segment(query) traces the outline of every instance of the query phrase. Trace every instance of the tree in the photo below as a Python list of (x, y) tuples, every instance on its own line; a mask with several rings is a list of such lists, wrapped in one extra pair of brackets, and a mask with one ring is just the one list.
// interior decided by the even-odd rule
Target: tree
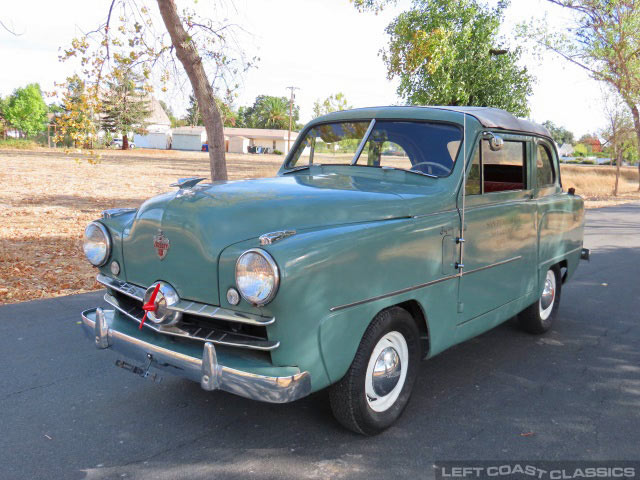
[(613, 191), (613, 196), (618, 196), (620, 171), (625, 150), (629, 148), (632, 144), (629, 137), (633, 134), (633, 123), (630, 114), (628, 110), (615, 92), (605, 92), (604, 110), (607, 120), (607, 126), (601, 131), (601, 135), (610, 147), (612, 161), (614, 158), (616, 165), (616, 170), (615, 181)]
[(542, 125), (546, 127), (549, 131), (553, 139), (558, 145), (569, 144), (574, 144), (574, 134), (565, 128), (561, 126), (556, 126), (554, 122), (547, 120)]
[[(192, 94), (189, 97), (189, 105), (187, 109), (187, 113), (183, 120), (189, 125), (194, 126), (203, 125), (203, 121), (196, 98)], [(215, 96), (215, 101), (222, 118), (224, 127), (236, 127), (237, 115), (231, 108), (229, 104), (216, 97)]]
[(606, 83), (613, 87), (625, 103), (632, 116), (638, 147), (640, 146), (640, 0), (547, 0), (553, 4), (562, 7), (571, 14), (570, 24), (562, 31), (549, 31), (545, 22), (531, 22), (521, 27), (521, 34), (534, 40), (538, 46), (554, 52), (566, 60), (584, 69), (595, 79)]
[(189, 106), (187, 107), (187, 111), (186, 115), (184, 119), (188, 125), (193, 126), (203, 125), (202, 117), (199, 110), (198, 103), (194, 95), (189, 95)]
[(97, 139), (98, 123), (98, 113), (101, 107), (95, 86), (87, 87), (85, 82), (77, 75), (67, 78), (65, 83), (55, 85), (62, 90), (62, 113), (55, 118), (56, 129), (54, 139), (54, 143), (61, 143), (69, 139), (76, 146), (91, 148)]
[(322, 101), (318, 99), (314, 102), (313, 111), (313, 119), (329, 113), (337, 111), (346, 110), (352, 108), (348, 103), (346, 97), (342, 92), (340, 92), (331, 95)]
[(15, 90), (6, 103), (3, 109), (3, 115), (9, 125), (19, 130), (26, 136), (31, 136), (41, 132), (45, 129), (47, 118), (48, 108), (43, 98), (39, 85), (34, 83)]
[(163, 110), (169, 119), (171, 123), (171, 127), (174, 128), (178, 126), (179, 121), (175, 116), (172, 110), (167, 104), (164, 100), (159, 100), (159, 102)]
[[(209, 155), (212, 180), (225, 180), (227, 176), (222, 118), (214, 100), (214, 88), (230, 92), (237, 88), (237, 77), (253, 65), (257, 59), (246, 60), (236, 41), (230, 41), (233, 37), (234, 26), (218, 20), (200, 16), (193, 8), (182, 8), (178, 11), (174, 0), (156, 0), (163, 26), (158, 25), (157, 18), (146, 6), (144, 0), (110, 0), (105, 22), (81, 37), (73, 39), (69, 48), (63, 50), (61, 60), (79, 59), (82, 76), (101, 87), (109, 71), (124, 65), (135, 71), (141, 71), (145, 78), (159, 81), (164, 91), (168, 82), (173, 78), (179, 86), (184, 71), (191, 85), (193, 93), (198, 102), (209, 141)], [(213, 7), (206, 11), (217, 11)]]
[[(289, 123), (289, 99), (285, 97), (279, 97), (264, 95), (259, 95), (252, 106), (238, 109), (238, 124), (247, 128), (288, 129)], [(294, 125), (297, 124), (299, 117), (299, 106), (294, 104), (292, 111), (292, 121)]]
[[(413, 0), (411, 9), (397, 16), (385, 30), (390, 37), (388, 47), (381, 52), (389, 79), (399, 78), (398, 94), (410, 104), (469, 105), (501, 108), (521, 116), (526, 116), (530, 111), (526, 100), (532, 91), (533, 78), (526, 68), (518, 65), (521, 54), (520, 48), (509, 49), (500, 39), (499, 30), (507, 3), (501, 0), (495, 8), (490, 8), (474, 0)], [(386, 2), (378, 0), (356, 0), (356, 6), (361, 9), (379, 10)]]
[(128, 138), (128, 132), (145, 133), (146, 121), (152, 112), (148, 98), (148, 92), (142, 84), (142, 78), (134, 74), (132, 70), (115, 70), (107, 84), (108, 89), (103, 100), (103, 112), (102, 125), (105, 131), (122, 135), (122, 149), (127, 151), (129, 147)]

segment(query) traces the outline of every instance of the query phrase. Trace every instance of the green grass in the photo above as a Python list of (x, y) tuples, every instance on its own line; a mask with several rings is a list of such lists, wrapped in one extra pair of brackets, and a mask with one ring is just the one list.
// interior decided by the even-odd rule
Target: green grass
[(22, 139), (8, 138), (4, 140), (0, 139), (0, 148), (23, 149), (32, 149), (36, 147), (41, 146), (33, 140), (27, 139)]

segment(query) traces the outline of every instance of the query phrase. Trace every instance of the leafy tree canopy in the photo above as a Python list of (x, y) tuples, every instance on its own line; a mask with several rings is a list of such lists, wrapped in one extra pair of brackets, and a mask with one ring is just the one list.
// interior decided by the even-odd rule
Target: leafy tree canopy
[[(564, 12), (569, 14), (567, 28), (551, 31), (544, 20), (535, 20), (520, 26), (520, 35), (525, 38), (533, 39), (537, 46), (556, 53), (568, 61), (584, 69), (595, 79), (606, 83), (614, 89), (626, 105), (632, 116), (638, 147), (640, 146), (640, 0), (548, 0), (553, 4), (564, 8)], [(640, 192), (640, 176), (638, 189)]]
[(323, 100), (318, 99), (314, 102), (313, 113), (313, 119), (332, 112), (350, 109), (352, 107), (348, 105), (348, 102), (345, 96), (342, 92), (339, 92), (331, 95)]
[(575, 144), (574, 134), (565, 128), (561, 126), (557, 126), (553, 121), (547, 120), (542, 125), (546, 127), (549, 131), (553, 139), (558, 145), (569, 144)]
[(87, 87), (85, 82), (77, 75), (67, 78), (66, 83), (55, 85), (62, 90), (62, 112), (55, 119), (56, 127), (54, 141), (58, 143), (63, 142), (71, 143), (76, 147), (90, 147), (97, 139), (98, 124), (97, 120), (100, 104), (95, 86)]
[[(476, 0), (413, 0), (411, 9), (399, 15), (386, 29), (390, 39), (388, 47), (382, 51), (382, 57), (387, 67), (388, 79), (400, 79), (398, 94), (410, 104), (441, 105), (463, 105), (497, 107), (525, 117), (530, 111), (526, 100), (532, 91), (533, 78), (526, 68), (518, 65), (521, 54), (520, 48), (508, 49), (498, 35), (507, 1), (499, 1), (495, 8), (490, 8)], [(374, 8), (385, 3), (378, 1), (364, 1), (359, 3)]]
[(3, 115), (9, 125), (21, 131), (27, 136), (31, 136), (43, 131), (45, 127), (47, 119), (48, 108), (43, 98), (39, 84), (30, 84), (23, 88), (17, 88), (8, 99), (3, 109)]
[[(189, 104), (186, 115), (183, 119), (184, 123), (191, 126), (199, 126), (204, 125), (203, 120), (198, 103), (194, 95), (189, 95)], [(237, 114), (232, 109), (230, 105), (216, 96), (214, 99), (217, 107), (222, 119), (224, 127), (234, 127), (237, 123)]]
[[(264, 95), (259, 95), (252, 106), (248, 107), (241, 107), (238, 111), (238, 119), (237, 126), (249, 128), (282, 129), (289, 129), (289, 106), (290, 100), (286, 97), (279, 97)], [(292, 124), (295, 129), (299, 119), (299, 106), (294, 104), (292, 110)]]

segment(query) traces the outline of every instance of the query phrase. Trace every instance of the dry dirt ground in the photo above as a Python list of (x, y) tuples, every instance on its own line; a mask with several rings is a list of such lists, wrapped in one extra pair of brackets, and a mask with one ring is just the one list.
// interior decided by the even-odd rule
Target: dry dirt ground
[[(95, 281), (95, 271), (84, 258), (81, 247), (83, 231), (87, 223), (99, 217), (103, 210), (115, 207), (135, 207), (151, 196), (170, 190), (169, 184), (181, 177), (209, 176), (207, 154), (199, 152), (137, 150), (126, 152), (107, 150), (97, 164), (90, 164), (82, 157), (57, 150), (40, 149), (31, 151), (17, 150), (0, 150), (0, 184), (3, 188), (0, 192), (0, 304), (85, 292), (99, 288)], [(588, 206), (600, 206), (626, 200), (637, 200), (638, 171), (631, 168), (624, 169), (621, 200), (612, 200), (609, 196), (613, 183), (613, 167), (563, 166), (562, 172), (565, 189), (572, 186), (588, 199)], [(268, 155), (231, 155), (227, 159), (230, 179), (243, 179), (275, 175), (284, 157)]]

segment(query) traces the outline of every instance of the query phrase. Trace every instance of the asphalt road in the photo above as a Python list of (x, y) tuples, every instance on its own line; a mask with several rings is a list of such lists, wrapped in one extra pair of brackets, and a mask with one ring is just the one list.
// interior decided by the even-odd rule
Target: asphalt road
[(640, 460), (640, 203), (588, 211), (585, 244), (593, 252), (590, 264), (583, 261), (574, 279), (563, 290), (558, 322), (550, 333), (537, 337), (520, 332), (512, 321), (423, 363), (410, 405), (396, 426), (374, 438), (359, 437), (344, 430), (333, 421), (326, 394), (322, 392), (289, 405), (264, 405), (220, 392), (206, 393), (196, 384), (168, 376), (159, 385), (114, 367), (115, 353), (96, 350), (84, 337), (78, 324), (80, 311), (100, 303), (101, 292), (0, 307), (0, 479), (209, 478), (429, 478), (434, 461), (467, 459), (480, 460)]

